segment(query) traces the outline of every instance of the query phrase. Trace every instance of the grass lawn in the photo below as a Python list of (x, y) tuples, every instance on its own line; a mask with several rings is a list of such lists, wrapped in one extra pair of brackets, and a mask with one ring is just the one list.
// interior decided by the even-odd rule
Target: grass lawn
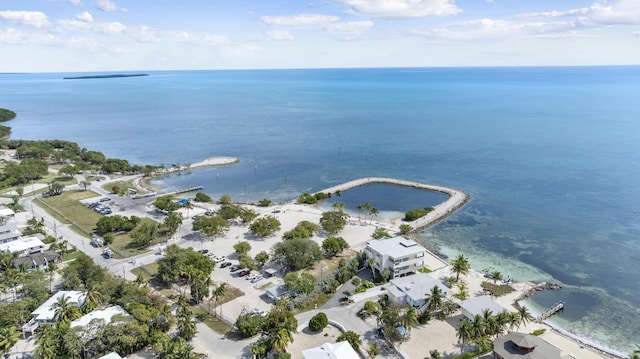
[(80, 200), (98, 196), (95, 192), (89, 191), (65, 191), (60, 195), (51, 197), (35, 199), (35, 201), (40, 205), (59, 221), (63, 223), (71, 223), (74, 230), (85, 237), (90, 238), (97, 222), (102, 216), (89, 208), (83, 205)]
[[(115, 235), (114, 241), (108, 246), (114, 250), (114, 254), (119, 258), (127, 257), (144, 253), (150, 250), (147, 248), (132, 248), (128, 246), (131, 241), (130, 233), (124, 233)], [(165, 241), (165, 237), (157, 237), (151, 242), (150, 246), (156, 244), (161, 243)], [(151, 219), (147, 218), (141, 218), (140, 224), (146, 223), (159, 224)]]
[(120, 195), (123, 195), (127, 193), (128, 190), (137, 190), (136, 186), (134, 185), (133, 181), (121, 181), (117, 182), (113, 182), (105, 185), (102, 188), (111, 193), (114, 193), (114, 187), (118, 186), (118, 191), (116, 192)]
[[(208, 314), (207, 310), (201, 307), (195, 306), (190, 308), (196, 316), (203, 321), (203, 323), (213, 330), (222, 335), (226, 335), (232, 331), (233, 327), (225, 322), (222, 321), (216, 317), (212, 314)], [(212, 310), (213, 313), (213, 307)]]
[(147, 264), (143, 267), (142, 266), (134, 268), (130, 271), (137, 276), (141, 274), (143, 278), (147, 281), (149, 281), (153, 279), (156, 274), (158, 270), (159, 264), (158, 262), (155, 262)]
[(75, 250), (77, 251), (65, 255), (62, 257), (62, 261), (67, 261), (74, 260), (83, 255), (83, 252), (78, 250)]

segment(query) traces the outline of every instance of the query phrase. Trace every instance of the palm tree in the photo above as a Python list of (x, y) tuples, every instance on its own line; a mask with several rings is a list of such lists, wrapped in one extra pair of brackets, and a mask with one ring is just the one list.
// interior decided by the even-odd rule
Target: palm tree
[(40, 336), (36, 342), (37, 345), (34, 351), (36, 358), (43, 359), (52, 359), (56, 357), (56, 351), (59, 341), (54, 338), (54, 330), (48, 324), (42, 327), (43, 329)]
[(529, 323), (533, 318), (531, 314), (526, 306), (520, 306), (519, 310), (518, 308), (518, 313), (520, 317), (520, 322), (518, 326), (518, 330), (520, 326), (521, 325), (525, 325)]
[(517, 312), (512, 312), (510, 313), (509, 324), (509, 329), (512, 330), (515, 328), (519, 327), (520, 323), (520, 314)]
[(197, 333), (196, 323), (193, 319), (191, 310), (185, 306), (181, 306), (178, 311), (178, 321), (177, 325), (178, 329), (178, 335), (182, 338), (188, 341), (192, 339)]
[(467, 321), (468, 320), (463, 320), (459, 325), (456, 330), (456, 334), (458, 339), (462, 344), (461, 349), (461, 353), (464, 352), (464, 348), (465, 344), (471, 342), (474, 336), (474, 330), (471, 322)]
[(630, 354), (630, 359), (640, 359), (640, 345), (636, 345), (637, 349), (633, 351), (631, 355)]
[(463, 301), (469, 298), (469, 294), (468, 287), (464, 284), (460, 284), (456, 287), (458, 287), (458, 293), (454, 294), (454, 296), (458, 299)]
[(374, 257), (370, 257), (369, 259), (368, 257), (367, 264), (368, 264), (370, 268), (372, 273), (374, 276), (375, 278), (375, 271), (376, 259)]
[(369, 355), (371, 359), (373, 359), (381, 353), (381, 348), (379, 343), (377, 342), (369, 342), (368, 348), (366, 350), (367, 354)]
[(88, 313), (100, 306), (101, 303), (102, 305), (103, 296), (100, 292), (94, 289), (92, 289), (87, 291), (85, 299), (85, 303), (83, 304), (83, 308), (82, 308), (85, 313)]
[(285, 351), (289, 343), (293, 342), (293, 333), (289, 331), (285, 328), (282, 328), (277, 331), (272, 339), (272, 348), (276, 351), (281, 352)]
[(476, 314), (472, 320), (471, 322), (472, 334), (472, 341), (476, 341), (480, 337), (484, 336), (486, 329), (486, 324), (483, 317), (481, 315), (477, 314)]
[(437, 286), (434, 286), (431, 290), (427, 307), (428, 308), (430, 312), (435, 312), (441, 308), (443, 303), (444, 297), (442, 290)]
[(482, 313), (483, 318), (485, 325), (484, 335), (488, 337), (490, 337), (494, 335), (498, 332), (498, 325), (496, 317), (493, 315), (492, 311), (488, 309), (484, 309)]
[(5, 327), (0, 329), (0, 352), (7, 353), (14, 344), (18, 341), (20, 334), (15, 327)]
[[(212, 297), (215, 298), (215, 303), (214, 308), (217, 308), (219, 299), (224, 297), (227, 287), (226, 283), (222, 283), (218, 285), (212, 293)], [(221, 313), (220, 311), (220, 315), (221, 317)]]
[(511, 318), (511, 313), (506, 310), (503, 310), (503, 311), (497, 314), (496, 316), (497, 328), (496, 326), (497, 331), (494, 335), (498, 336), (505, 332), (507, 328), (510, 324)]
[(55, 317), (60, 321), (64, 322), (69, 319), (70, 309), (72, 305), (69, 301), (69, 297), (63, 295), (58, 297), (56, 301), (53, 306), (55, 310)]
[(503, 278), (502, 274), (498, 271), (494, 271), (490, 274), (489, 278), (493, 280), (494, 284), (499, 280), (502, 280)]
[(407, 305), (405, 311), (400, 319), (402, 326), (403, 326), (410, 332), (413, 326), (414, 325), (418, 323), (418, 320), (416, 312), (413, 306), (409, 305)]
[(432, 350), (429, 352), (430, 356), (430, 359), (442, 359), (442, 356), (437, 349), (436, 350)]
[(456, 274), (456, 283), (459, 279), (460, 274), (466, 275), (469, 272), (470, 268), (470, 263), (469, 263), (467, 258), (464, 257), (464, 255), (460, 254), (451, 262), (453, 272)]

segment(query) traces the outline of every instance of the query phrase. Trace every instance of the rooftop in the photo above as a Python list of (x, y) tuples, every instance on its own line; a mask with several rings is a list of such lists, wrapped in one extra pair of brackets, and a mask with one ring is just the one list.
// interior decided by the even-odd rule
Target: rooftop
[(9, 208), (0, 208), (0, 217), (13, 217), (15, 216), (15, 212)]
[(450, 290), (441, 281), (427, 274), (421, 273), (415, 273), (417, 274), (392, 279), (387, 287), (388, 291), (392, 286), (390, 292), (397, 296), (397, 293), (402, 293), (408, 295), (412, 300), (417, 301), (429, 297), (432, 289), (437, 286), (441, 289), (443, 293), (447, 293)]
[(493, 315), (500, 313), (506, 310), (504, 307), (491, 299), (490, 296), (484, 295), (482, 296), (474, 297), (461, 302), (460, 305), (463, 310), (463, 314), (466, 310), (472, 318), (476, 315), (482, 315), (483, 311), (487, 309), (491, 311)]
[(99, 319), (104, 320), (105, 324), (107, 324), (111, 322), (114, 316), (118, 315), (129, 316), (129, 314), (119, 305), (114, 306), (98, 310), (95, 310), (75, 320), (70, 323), (70, 327), (75, 327), (79, 326), (82, 327), (86, 327), (91, 321), (95, 319)]
[(524, 333), (510, 332), (508, 334), (497, 338), (494, 342), (494, 352), (506, 359), (568, 359), (573, 357), (566, 354), (563, 354), (561, 350), (547, 342), (542, 338)]
[(381, 240), (374, 240), (367, 242), (367, 246), (377, 252), (395, 258), (399, 258), (407, 256), (425, 252), (425, 248), (414, 241), (400, 236), (397, 237), (380, 239)]
[(58, 299), (59, 298), (64, 296), (68, 298), (68, 303), (73, 303), (78, 306), (83, 306), (85, 298), (85, 293), (80, 291), (59, 291), (52, 296), (46, 301), (42, 305), (32, 312), (35, 320), (50, 322), (54, 321), (55, 315), (55, 305)]
[(343, 341), (336, 343), (326, 343), (319, 347), (303, 350), (302, 353), (304, 359), (360, 359), (360, 357), (347, 341)]
[(25, 237), (12, 241), (4, 243), (0, 243), (0, 251), (7, 252), (23, 252), (31, 249), (38, 248), (43, 248), (44, 244), (41, 240), (34, 236), (28, 236), (30, 237)]

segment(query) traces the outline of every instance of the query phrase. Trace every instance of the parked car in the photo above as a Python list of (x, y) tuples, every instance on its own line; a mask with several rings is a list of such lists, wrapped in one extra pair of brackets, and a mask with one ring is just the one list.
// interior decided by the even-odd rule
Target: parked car
[(251, 281), (257, 277), (259, 276), (256, 274), (251, 274), (245, 277), (247, 278), (244, 279)]
[(240, 265), (236, 264), (236, 265), (231, 266), (230, 271), (233, 272), (234, 272), (241, 269), (242, 267)]
[(258, 275), (252, 279), (251, 280), (252, 283), (255, 283), (263, 279), (264, 278), (260, 275)]
[(215, 257), (214, 260), (217, 263), (222, 262), (226, 260), (225, 256), (217, 256), (219, 257)]
[(206, 254), (210, 251), (207, 249), (201, 249), (197, 251), (202, 254)]
[(102, 198), (98, 201), (101, 202), (106, 202), (112, 200), (108, 197), (103, 197), (105, 198)]
[(205, 211), (204, 215), (209, 216), (211, 216), (213, 213), (213, 211), (209, 209)]
[(267, 314), (267, 312), (266, 311), (255, 308), (251, 310), (251, 314), (253, 315), (257, 315), (266, 316)]
[(251, 271), (246, 269), (241, 271), (240, 271), (238, 275), (241, 277), (243, 277), (248, 275), (252, 272)]
[(232, 265), (232, 263), (228, 261), (226, 262), (224, 262), (220, 264), (220, 268), (224, 268)]

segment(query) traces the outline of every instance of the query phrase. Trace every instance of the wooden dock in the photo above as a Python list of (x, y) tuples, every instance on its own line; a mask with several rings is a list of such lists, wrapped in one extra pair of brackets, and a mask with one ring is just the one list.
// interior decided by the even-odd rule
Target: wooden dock
[(564, 302), (563, 301), (559, 301), (559, 302), (555, 304), (536, 318), (535, 322), (539, 323), (551, 316), (559, 311), (563, 310), (564, 306)]

